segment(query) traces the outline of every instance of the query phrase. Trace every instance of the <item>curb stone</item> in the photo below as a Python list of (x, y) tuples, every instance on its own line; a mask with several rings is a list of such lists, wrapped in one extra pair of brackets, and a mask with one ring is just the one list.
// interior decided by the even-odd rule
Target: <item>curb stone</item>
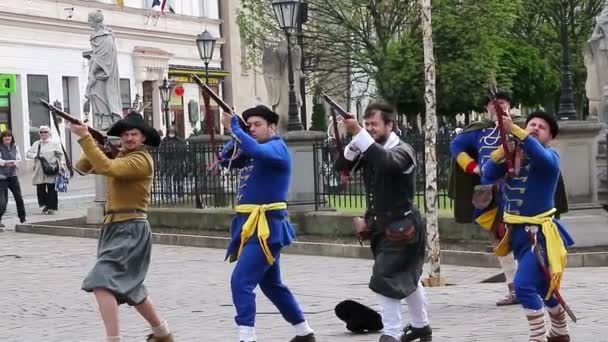
[[(366, 246), (312, 242), (297, 242), (284, 249), (284, 253), (306, 255), (352, 258), (373, 259), (370, 248)], [(153, 233), (153, 241), (158, 244), (193, 247), (226, 249), (229, 241), (228, 237), (207, 236), (201, 235), (173, 234)], [(497, 258), (492, 253), (471, 251), (441, 250), (441, 264), (473, 267), (500, 268)], [(43, 225), (39, 224), (16, 224), (15, 231), (19, 233), (24, 233), (79, 237), (84, 238), (98, 238), (101, 230), (97, 228), (89, 228)], [(568, 267), (603, 267), (608, 266), (608, 252), (584, 252), (568, 254)]]

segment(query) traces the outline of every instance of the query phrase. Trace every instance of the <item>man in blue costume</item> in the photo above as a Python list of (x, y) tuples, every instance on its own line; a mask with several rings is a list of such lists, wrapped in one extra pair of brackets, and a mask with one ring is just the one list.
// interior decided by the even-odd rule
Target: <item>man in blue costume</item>
[[(475, 202), (475, 208), (471, 208), (473, 195), (471, 191), (475, 185), (466, 182), (452, 180), (453, 187), (451, 192), (462, 196), (454, 196), (454, 207), (456, 222), (467, 223), (474, 222), (490, 232), (490, 239), (495, 247), (500, 237), (497, 231), (500, 220), (496, 220), (496, 215), (498, 211), (496, 199), (490, 199), (497, 191), (497, 187), (493, 186), (496, 182), (488, 180), (481, 172), (483, 166), (490, 158), (490, 154), (501, 145), (501, 141), (498, 127), (494, 120), (486, 120), (471, 124), (455, 137), (450, 146), (452, 156), (458, 166), (454, 165), (453, 169), (459, 166), (460, 170), (451, 170), (455, 173), (465, 173), (471, 177), (460, 177), (460, 179), (473, 180), (478, 180), (479, 185), (475, 186), (477, 193), (486, 192), (479, 197), (487, 199), (480, 204)], [(498, 258), (507, 282), (509, 290), (505, 298), (497, 302), (497, 306), (518, 304), (512, 282), (517, 268), (512, 254)], [(511, 99), (509, 93), (499, 88), (496, 94), (496, 100), (506, 114), (510, 111)], [(496, 112), (489, 96), (485, 102), (486, 110), (492, 117), (496, 117)]]
[[(231, 282), (232, 297), (237, 313), (235, 320), (238, 326), (240, 342), (256, 342), (255, 325), (256, 307), (254, 289), (259, 285), (262, 291), (278, 309), (285, 320), (295, 327), (296, 335), (290, 342), (316, 342), (314, 332), (309, 326), (297, 301), (287, 286), (282, 283), (280, 272), (280, 252), (283, 247), (291, 244), (295, 237), (294, 229), (288, 219), (287, 204), (288, 192), (292, 174), (292, 159), (288, 148), (283, 139), (276, 132), (279, 116), (267, 107), (262, 105), (243, 111), (243, 118), (249, 126), (249, 133), (242, 129), (239, 117), (224, 114), (222, 121), (225, 128), (231, 130), (234, 139), (226, 144), (220, 156), (222, 165), (240, 168), (239, 191), (237, 198), (236, 214), (231, 225), (231, 241), (228, 248), (226, 258), (237, 262), (232, 275)], [(235, 140), (240, 153), (236, 159), (230, 160), (235, 147)]]
[[(553, 295), (553, 291), (559, 290), (567, 258), (567, 248), (575, 243), (564, 227), (554, 216), (556, 211), (554, 198), (560, 174), (560, 158), (557, 152), (548, 145), (558, 133), (559, 127), (553, 116), (538, 110), (527, 117), (525, 130), (514, 124), (509, 116), (503, 119), (505, 129), (515, 137), (517, 147), (515, 155), (521, 160), (521, 167), (518, 173), (506, 177), (501, 200), (504, 213), (503, 219), (507, 225), (507, 233), (496, 249), (497, 256), (513, 252), (518, 262), (518, 267), (514, 281), (516, 295), (525, 310), (530, 329), (530, 342), (570, 342), (564, 309)], [(483, 166), (483, 175), (490, 181), (497, 181), (506, 175), (505, 151), (501, 147), (491, 153), (491, 159)], [(546, 334), (544, 308), (547, 307), (551, 321), (551, 329)], [(550, 281), (546, 276), (540, 263), (542, 259), (550, 272)]]

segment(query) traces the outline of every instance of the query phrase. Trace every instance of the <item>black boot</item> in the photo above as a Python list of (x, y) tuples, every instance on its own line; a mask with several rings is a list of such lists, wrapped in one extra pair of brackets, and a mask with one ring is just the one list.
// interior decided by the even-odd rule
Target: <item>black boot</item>
[(304, 336), (296, 336), (289, 342), (316, 342), (316, 339), (313, 332), (309, 334)]
[(421, 328), (417, 328), (413, 327), (409, 324), (403, 330), (404, 333), (401, 339), (401, 342), (415, 341), (418, 340), (421, 342), (427, 342), (432, 341), (432, 330), (429, 324)]

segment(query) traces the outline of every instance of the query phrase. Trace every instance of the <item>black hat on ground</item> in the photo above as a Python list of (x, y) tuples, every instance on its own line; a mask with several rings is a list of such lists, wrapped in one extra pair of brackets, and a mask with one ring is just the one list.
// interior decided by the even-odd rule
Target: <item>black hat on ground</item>
[(554, 116), (546, 112), (542, 111), (535, 111), (527, 116), (526, 120), (526, 124), (527, 126), (528, 122), (534, 118), (540, 118), (547, 122), (551, 131), (552, 137), (554, 138), (558, 135), (559, 131), (559, 126)]
[(149, 126), (145, 121), (142, 115), (136, 112), (132, 112), (128, 113), (125, 117), (118, 121), (108, 130), (107, 135), (110, 136), (119, 136), (125, 131), (133, 129), (139, 129), (146, 138), (144, 144), (155, 147), (160, 145), (161, 138), (157, 130)]
[(243, 118), (246, 122), (249, 117), (254, 116), (258, 116), (263, 118), (269, 123), (274, 124), (278, 124), (279, 119), (279, 115), (273, 111), (269, 108), (263, 105), (258, 105), (258, 106), (245, 110), (242, 114)]
[(344, 300), (335, 307), (335, 312), (337, 317), (346, 323), (346, 328), (351, 332), (360, 334), (370, 332), (376, 332), (383, 329), (383, 325), (381, 315), (371, 308), (352, 300)]

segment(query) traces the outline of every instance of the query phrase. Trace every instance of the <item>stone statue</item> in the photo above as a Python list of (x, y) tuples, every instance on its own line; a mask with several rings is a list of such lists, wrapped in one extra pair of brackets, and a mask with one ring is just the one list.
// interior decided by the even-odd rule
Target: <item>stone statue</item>
[(602, 12), (596, 19), (596, 25), (591, 37), (583, 49), (584, 62), (587, 70), (586, 89), (586, 95), (589, 100), (589, 104), (590, 118), (599, 118), (603, 123), (608, 123), (608, 0), (606, 0)]
[(90, 38), (90, 43), (93, 51), (83, 53), (83, 56), (89, 59), (89, 68), (88, 83), (85, 96), (89, 105), (91, 113), (93, 117), (93, 127), (103, 131), (109, 129), (111, 125), (122, 117), (122, 108), (116, 44), (112, 31), (103, 24), (104, 16), (100, 10), (89, 12), (88, 22), (95, 31)]
[[(286, 40), (282, 40), (277, 46), (270, 46), (265, 48), (263, 52), (263, 69), (265, 82), (271, 107), (280, 116), (278, 128), (280, 134), (287, 132), (289, 104), (288, 57), (287, 44)], [(298, 109), (302, 106), (302, 99), (300, 91), (300, 80), (302, 76), (301, 65), (301, 48), (297, 45), (292, 45), (292, 59), (294, 70), (294, 89), (296, 96), (296, 101)]]

